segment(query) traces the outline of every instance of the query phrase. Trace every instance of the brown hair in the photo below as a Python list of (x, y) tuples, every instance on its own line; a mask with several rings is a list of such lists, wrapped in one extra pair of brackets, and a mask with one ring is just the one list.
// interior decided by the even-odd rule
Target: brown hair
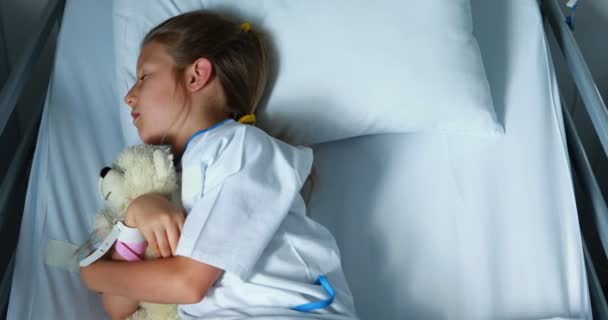
[(142, 42), (142, 47), (149, 42), (155, 41), (167, 46), (168, 52), (176, 62), (176, 75), (182, 75), (185, 69), (201, 57), (207, 58), (212, 64), (214, 75), (217, 77), (222, 88), (227, 108), (226, 112), (236, 120), (245, 115), (254, 113), (264, 94), (269, 78), (269, 53), (266, 36), (262, 32), (248, 26), (242, 27), (243, 21), (237, 21), (231, 17), (217, 13), (203, 10), (199, 10), (172, 17), (150, 30)]
[[(263, 98), (269, 82), (276, 71), (270, 63), (271, 58), (275, 58), (267, 37), (262, 31), (249, 25), (242, 27), (243, 22), (227, 15), (203, 10), (199, 10), (172, 17), (150, 30), (142, 42), (142, 47), (149, 42), (155, 41), (167, 46), (168, 53), (172, 56), (176, 64), (176, 73), (180, 77), (186, 68), (201, 57), (205, 57), (212, 63), (214, 71), (224, 92), (227, 110), (231, 117), (236, 120), (247, 114), (253, 114)], [(302, 192), (306, 203), (310, 202), (316, 179), (316, 169), (314, 163)]]

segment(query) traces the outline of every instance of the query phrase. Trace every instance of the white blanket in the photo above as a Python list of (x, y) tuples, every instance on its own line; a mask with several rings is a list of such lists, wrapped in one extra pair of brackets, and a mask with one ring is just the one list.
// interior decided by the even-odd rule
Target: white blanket
[(374, 136), (321, 145), (316, 150), (319, 179), (313, 199), (312, 215), (331, 229), (336, 236), (341, 250), (344, 269), (354, 295), (356, 307), (362, 319), (531, 319), (559, 317), (589, 319), (591, 315), (576, 207), (562, 127), (561, 112), (556, 85), (548, 55), (539, 11), (535, 0), (492, 1), (474, 0), (473, 5), (475, 26), (499, 117), (505, 124), (506, 136), (498, 138), (480, 138), (434, 134), (410, 134)]

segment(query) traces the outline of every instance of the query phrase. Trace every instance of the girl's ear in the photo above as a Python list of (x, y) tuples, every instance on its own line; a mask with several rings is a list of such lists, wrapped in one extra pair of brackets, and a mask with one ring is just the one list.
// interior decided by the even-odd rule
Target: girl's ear
[(186, 80), (187, 88), (189, 92), (193, 93), (200, 90), (206, 86), (210, 81), (213, 70), (213, 66), (211, 62), (206, 58), (198, 58), (192, 65), (188, 67), (186, 74)]

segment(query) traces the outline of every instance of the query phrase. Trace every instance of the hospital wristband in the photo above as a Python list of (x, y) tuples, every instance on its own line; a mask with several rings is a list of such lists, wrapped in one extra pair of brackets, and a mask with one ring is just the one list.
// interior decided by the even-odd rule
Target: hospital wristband
[(141, 233), (137, 228), (133, 228), (123, 225), (120, 233), (114, 246), (116, 253), (126, 260), (130, 262), (137, 261), (141, 261), (144, 253), (147, 247), (147, 243), (145, 239)]
[(145, 241), (145, 239), (141, 233), (137, 228), (132, 228), (122, 224), (120, 233), (118, 236), (117, 241), (120, 241), (124, 243), (140, 243)]

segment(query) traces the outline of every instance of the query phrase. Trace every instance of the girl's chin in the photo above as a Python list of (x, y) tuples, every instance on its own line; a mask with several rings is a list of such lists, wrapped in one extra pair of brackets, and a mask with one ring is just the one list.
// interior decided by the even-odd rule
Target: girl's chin
[(139, 128), (137, 128), (138, 134), (142, 142), (146, 144), (151, 144), (151, 140), (152, 140), (149, 134), (148, 134), (144, 131)]
[(156, 145), (160, 144), (161, 140), (161, 137), (157, 135), (147, 135), (147, 134), (140, 131), (137, 132), (139, 132), (139, 136), (142, 142), (146, 144), (152, 144)]

